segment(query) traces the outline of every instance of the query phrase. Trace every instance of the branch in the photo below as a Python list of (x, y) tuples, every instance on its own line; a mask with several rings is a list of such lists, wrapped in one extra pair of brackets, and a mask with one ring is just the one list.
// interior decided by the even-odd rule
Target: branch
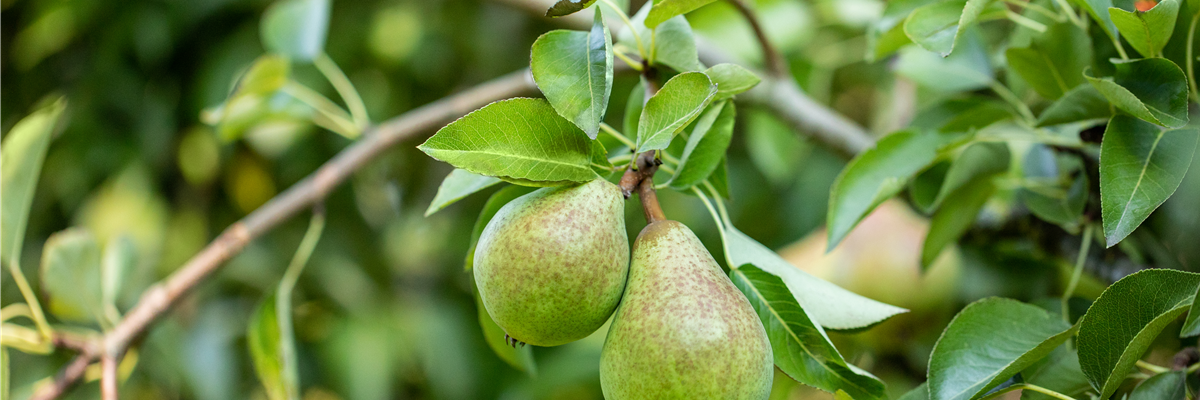
[(106, 354), (101, 357), (101, 377), (100, 381), (101, 391), (101, 396), (102, 400), (119, 400), (118, 389), (118, 365), (117, 356), (110, 354)]
[(774, 46), (771, 45), (769, 40), (757, 17), (744, 0), (728, 0), (744, 17), (750, 25), (759, 43), (763, 53), (764, 61), (769, 76), (777, 78), (788, 76), (789, 74), (787, 65)]
[(491, 102), (521, 95), (537, 93), (527, 69), (506, 75), (455, 95), (450, 96), (400, 115), (368, 131), (361, 139), (345, 149), (310, 175), (241, 220), (228, 227), (223, 233), (164, 281), (148, 289), (122, 320), (97, 343), (86, 345), (65, 341), (81, 352), (53, 381), (34, 395), (31, 399), (51, 399), (59, 397), (80, 379), (89, 364), (99, 356), (97, 348), (104, 349), (109, 354), (124, 354), (128, 346), (169, 310), (184, 296), (215, 272), (250, 242), (323, 199), (336, 187), (369, 162), (400, 142), (437, 128), (454, 119)]

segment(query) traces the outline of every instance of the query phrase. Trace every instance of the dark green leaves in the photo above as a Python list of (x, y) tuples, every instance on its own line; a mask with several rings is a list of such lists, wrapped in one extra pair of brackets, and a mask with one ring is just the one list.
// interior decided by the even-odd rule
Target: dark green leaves
[(963, 32), (971, 25), (978, 21), (985, 12), (994, 13), (998, 11), (1002, 13), (997, 3), (990, 0), (949, 0), (926, 5), (915, 9), (909, 16), (904, 25), (904, 32), (911, 40), (927, 50), (934, 52), (944, 57), (951, 53)]
[(1085, 82), (1082, 71), (1092, 63), (1092, 43), (1087, 33), (1074, 24), (1065, 22), (1052, 25), (1040, 36), (1036, 37), (1028, 48), (1009, 48), (1006, 53), (1010, 69), (1018, 74), (1039, 94), (1048, 99), (1058, 99), (1073, 88)]
[(1131, 46), (1146, 58), (1158, 56), (1172, 35), (1180, 5), (1180, 0), (1163, 0), (1146, 12), (1128, 11), (1114, 7), (1108, 9), (1112, 22)]
[(43, 252), (41, 270), (43, 286), (50, 300), (49, 309), (61, 319), (81, 322), (104, 321), (104, 315), (102, 307), (101, 260), (100, 246), (93, 235), (83, 229), (70, 229), (53, 234), (46, 242)]
[(637, 141), (638, 152), (666, 149), (674, 135), (691, 123), (712, 100), (718, 89), (704, 73), (688, 72), (673, 77), (653, 96), (647, 101), (639, 119)]
[(557, 114), (550, 104), (541, 99), (518, 98), (495, 102), (475, 111), (444, 127), (418, 148), (432, 157), (477, 174), (493, 176), (512, 182), (532, 186), (551, 186), (574, 182), (588, 182), (598, 177), (591, 167), (592, 141), (577, 127)]
[(328, 29), (330, 5), (329, 0), (283, 0), (274, 4), (265, 12), (261, 27), (262, 42), (268, 51), (280, 54), (297, 61), (311, 61), (323, 52)]
[(669, 184), (672, 189), (683, 191), (702, 182), (713, 173), (724, 156), (731, 141), (736, 112), (732, 101), (723, 101), (711, 105), (697, 120), (690, 134), (678, 167)]
[(1127, 400), (1186, 400), (1187, 396), (1187, 384), (1186, 386), (1187, 374), (1185, 371), (1171, 371), (1158, 374), (1147, 379), (1138, 385), (1129, 396)]
[(731, 270), (730, 275), (733, 282), (746, 296), (758, 314), (767, 332), (773, 352), (776, 365), (784, 372), (797, 381), (830, 392), (842, 390), (858, 399), (883, 399), (885, 386), (877, 378), (845, 362), (818, 324), (811, 318), (791, 294), (787, 285), (778, 277), (749, 264)]
[(1077, 225), (1086, 202), (1088, 183), (1087, 174), (1082, 171), (1081, 161), (1076, 157), (1068, 155), (1057, 155), (1047, 147), (1041, 144), (1032, 146), (1023, 161), (1023, 170), (1026, 182), (1024, 187), (1020, 192), (1020, 198), (1027, 208), (1040, 219), (1073, 229)]
[(462, 169), (455, 169), (444, 179), (430, 205), (425, 212), (425, 216), (429, 216), (447, 206), (469, 195), (492, 186), (501, 181), (497, 178), (475, 174)]
[(1188, 122), (1187, 107), (1188, 88), (1184, 72), (1170, 60), (1160, 58), (1145, 59), (1119, 62), (1114, 63), (1117, 73), (1112, 77), (1096, 78), (1084, 73), (1087, 80), (1116, 107), (1140, 119), (1163, 126), (1174, 128), (1180, 127)]
[(1166, 269), (1150, 269), (1138, 272), (1123, 278), (1106, 289), (1090, 308), (1081, 321), (1077, 342), (1081, 367), (1089, 382), (1100, 394), (1099, 398), (1107, 398), (1115, 392), (1134, 365), (1166, 325), (1188, 310), (1192, 303), (1200, 278), (1198, 274)]
[(653, 4), (648, 15), (645, 20), (645, 26), (652, 29), (671, 18), (685, 14), (715, 1), (716, 0), (658, 0)]
[(596, 2), (596, 0), (559, 0), (547, 10), (545, 16), (550, 17), (559, 17), (569, 15), (582, 10), (590, 6)]
[(563, 30), (551, 31), (539, 37), (532, 46), (531, 70), (535, 81), (550, 103), (559, 114), (574, 123), (593, 140), (598, 135), (599, 125), (605, 115), (612, 87), (613, 71), (613, 58), (611, 38), (600, 13), (597, 9), (592, 29), (586, 32)]
[(1107, 245), (1111, 248), (1134, 231), (1153, 211), (1170, 197), (1178, 187), (1190, 165), (1200, 132), (1196, 129), (1164, 130), (1152, 124), (1124, 115), (1117, 115), (1112, 118), (1105, 132), (1100, 152), (1100, 185), (1103, 226)]
[[(1073, 346), (1065, 344), (1057, 348), (1046, 357), (1033, 364), (1020, 373), (1025, 382), (1037, 385), (1070, 396), (1076, 396), (1085, 391), (1090, 387), (1085, 377), (1080, 369), (1078, 355)], [(1057, 400), (1047, 395), (1031, 391), (1023, 391), (1021, 398), (1025, 400)]]
[(0, 191), (3, 195), (0, 199), (0, 259), (9, 263), (17, 263), (23, 241), (26, 223), (43, 161), (55, 128), (66, 105), (65, 100), (59, 99), (49, 105), (20, 120), (6, 135), (0, 148)]
[(1067, 92), (1043, 111), (1039, 116), (1037, 122), (1038, 127), (1074, 122), (1092, 119), (1108, 118), (1112, 113), (1112, 107), (1106, 98), (1093, 86), (1089, 84), (1081, 84)]
[(914, 175), (934, 161), (937, 149), (941, 141), (937, 135), (919, 133), (911, 131), (901, 131), (887, 136), (878, 142), (875, 147), (859, 155), (840, 173), (831, 191), (827, 221), (829, 235), (828, 248), (833, 249), (861, 219), (882, 202), (898, 193)]
[[(944, 172), (943, 176), (932, 192), (919, 201), (923, 209), (927, 211), (935, 209), (950, 195), (964, 186), (980, 178), (1002, 173), (1008, 170), (1011, 155), (1006, 143), (980, 142), (967, 146), (955, 159)], [(926, 173), (920, 174), (923, 178)]]
[(1059, 317), (1035, 306), (1009, 299), (989, 298), (968, 305), (949, 324), (933, 349), (929, 366), (929, 400), (965, 400), (977, 398), (1048, 354), (1072, 335), (1072, 327)]
[(274, 293), (265, 297), (256, 309), (247, 327), (247, 340), (255, 370), (270, 400), (283, 400), (288, 399), (288, 391), (284, 379), (282, 351), (280, 343), (281, 338), (276, 309), (276, 297)]
[(736, 64), (725, 63), (711, 67), (704, 72), (717, 87), (717, 92), (714, 101), (730, 98), (737, 94), (747, 91), (760, 83), (761, 79), (748, 70)]
[(944, 247), (957, 241), (975, 221), (976, 217), (994, 191), (994, 186), (988, 177), (980, 177), (969, 182), (951, 195), (932, 217), (930, 224), (930, 229), (924, 241), (921, 256), (921, 267), (925, 269), (931, 266), (941, 252)]

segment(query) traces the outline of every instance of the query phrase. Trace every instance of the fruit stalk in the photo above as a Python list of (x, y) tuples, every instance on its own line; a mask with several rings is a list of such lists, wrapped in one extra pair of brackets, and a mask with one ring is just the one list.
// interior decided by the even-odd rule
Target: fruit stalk
[(654, 188), (653, 177), (662, 161), (656, 157), (655, 151), (648, 151), (639, 154), (637, 158), (630, 164), (630, 168), (626, 170), (619, 183), (622, 193), (627, 199), (636, 191), (640, 200), (647, 223), (661, 221), (666, 219), (658, 200)]

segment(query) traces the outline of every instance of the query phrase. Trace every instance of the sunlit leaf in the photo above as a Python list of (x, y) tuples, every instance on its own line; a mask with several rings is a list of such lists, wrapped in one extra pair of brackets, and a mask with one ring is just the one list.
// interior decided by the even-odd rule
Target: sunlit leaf
[(269, 51), (280, 54), (296, 61), (311, 61), (324, 51), (329, 21), (330, 4), (329, 0), (280, 0), (269, 8), (264, 14), (261, 26), (261, 35), (264, 46)]
[(1162, 0), (1149, 10), (1145, 12), (1135, 11), (1127, 11), (1113, 6), (1107, 10), (1113, 23), (1124, 38), (1134, 49), (1147, 58), (1158, 56), (1171, 37), (1180, 6), (1180, 0)]
[(103, 307), (115, 307), (116, 302), (120, 297), (123, 283), (128, 279), (128, 275), (137, 264), (137, 249), (131, 237), (127, 235), (121, 235), (109, 240), (103, 251), (101, 269)]
[(256, 308), (247, 326), (246, 337), (254, 367), (259, 379), (266, 391), (267, 397), (271, 400), (287, 400), (287, 391), (283, 376), (283, 362), (280, 344), (281, 338), (276, 310), (276, 295), (272, 293), (264, 298)]
[(455, 169), (444, 179), (430, 205), (425, 212), (425, 216), (431, 215), (465, 197), (501, 182), (499, 178), (492, 177), (475, 174), (462, 169)]
[(0, 257), (4, 262), (14, 263), (18, 262), (25, 232), (25, 227), (43, 161), (54, 131), (66, 106), (65, 100), (57, 99), (50, 105), (37, 111), (17, 122), (4, 138), (0, 151), (0, 189), (3, 195), (0, 199)]
[(1190, 166), (1200, 132), (1196, 128), (1165, 130), (1152, 124), (1124, 115), (1117, 115), (1110, 120), (1103, 138), (1100, 154), (1100, 186), (1102, 219), (1107, 246), (1114, 246), (1131, 233), (1156, 209), (1172, 195), (1181, 183)]
[(637, 146), (639, 152), (665, 149), (677, 133), (691, 123), (710, 103), (718, 89), (704, 73), (688, 72), (673, 77), (653, 96), (647, 101), (639, 119), (638, 127)]
[(685, 14), (691, 11), (713, 2), (717, 0), (659, 0), (654, 2), (645, 20), (645, 26), (652, 29), (671, 18)]
[(535, 81), (549, 102), (560, 115), (574, 123), (592, 139), (597, 137), (599, 128), (608, 106), (613, 77), (613, 58), (611, 38), (600, 12), (596, 11), (592, 28), (588, 32), (563, 30), (555, 30), (542, 35), (533, 44), (530, 68)]
[(49, 300), (49, 309), (59, 318), (72, 321), (87, 322), (103, 320), (101, 276), (101, 249), (94, 236), (85, 230), (76, 228), (59, 232), (48, 238), (43, 251), (41, 270), (42, 285)]
[(704, 72), (717, 87), (717, 92), (714, 101), (726, 99), (743, 92), (749, 90), (761, 82), (761, 79), (748, 70), (736, 64), (727, 64), (719, 64), (709, 68)]
[[(664, 21), (652, 30), (646, 27), (645, 21), (653, 3), (647, 1), (640, 11), (631, 17), (631, 23), (638, 31), (645, 51), (654, 53), (653, 61), (657, 64), (662, 64), (681, 72), (688, 71), (699, 71), (704, 69), (698, 59), (698, 54), (691, 27), (683, 16), (677, 16)], [(627, 28), (622, 30), (618, 36), (618, 42), (630, 48), (638, 49), (636, 41), (631, 31)], [(653, 49), (648, 47), (653, 44)]]
[(949, 56), (959, 41), (963, 31), (982, 18), (990, 18), (992, 14), (1003, 13), (1002, 3), (989, 0), (949, 0), (926, 5), (913, 10), (904, 24), (904, 32), (915, 43), (927, 50), (937, 53), (943, 57)]
[(1180, 127), (1188, 122), (1187, 105), (1188, 90), (1186, 77), (1181, 69), (1171, 61), (1163, 58), (1152, 58), (1131, 61), (1115, 62), (1116, 74), (1112, 77), (1096, 78), (1085, 71), (1085, 78), (1116, 107), (1138, 118), (1158, 125), (1175, 128)]

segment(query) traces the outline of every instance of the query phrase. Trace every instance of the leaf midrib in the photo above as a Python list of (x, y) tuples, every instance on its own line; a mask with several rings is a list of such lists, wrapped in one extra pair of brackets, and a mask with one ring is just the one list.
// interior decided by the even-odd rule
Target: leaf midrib
[(1164, 130), (1159, 132), (1150, 150), (1147, 154), (1146, 159), (1139, 174), (1138, 179), (1126, 202), (1121, 215), (1115, 228), (1119, 233), (1128, 223), (1127, 217), (1130, 213), (1130, 206), (1137, 194), (1143, 179), (1150, 164), (1159, 143), (1165, 135), (1167, 131)]

